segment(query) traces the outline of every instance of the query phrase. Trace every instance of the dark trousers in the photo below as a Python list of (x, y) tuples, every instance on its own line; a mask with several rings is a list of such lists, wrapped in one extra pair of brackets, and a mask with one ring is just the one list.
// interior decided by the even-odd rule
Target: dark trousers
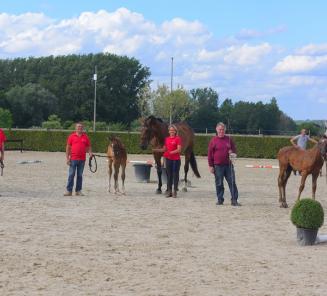
[(238, 197), (238, 191), (235, 180), (235, 174), (233, 165), (232, 164), (230, 165), (214, 165), (215, 177), (215, 181), (217, 198), (219, 202), (223, 202), (224, 200), (224, 178), (225, 178), (228, 184), (231, 194), (232, 200), (237, 201)]
[(166, 163), (167, 179), (167, 189), (170, 193), (172, 190), (172, 186), (174, 186), (174, 191), (177, 191), (178, 189), (179, 177), (179, 173), (181, 164), (181, 160), (172, 160), (166, 159)]

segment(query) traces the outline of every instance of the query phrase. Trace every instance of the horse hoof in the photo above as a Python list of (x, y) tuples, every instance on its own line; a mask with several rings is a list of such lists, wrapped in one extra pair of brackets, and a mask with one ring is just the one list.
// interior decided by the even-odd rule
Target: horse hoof
[(157, 189), (156, 192), (156, 194), (161, 194), (162, 192), (162, 190), (161, 189)]
[(280, 208), (288, 208), (288, 204), (286, 203), (281, 203), (280, 206)]
[(182, 190), (183, 192), (187, 192), (187, 188), (185, 187), (183, 187)]

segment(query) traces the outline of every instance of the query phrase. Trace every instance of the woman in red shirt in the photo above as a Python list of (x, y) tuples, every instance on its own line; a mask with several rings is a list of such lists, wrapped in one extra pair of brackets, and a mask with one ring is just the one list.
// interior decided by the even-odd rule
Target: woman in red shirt
[[(179, 177), (179, 172), (181, 164), (180, 154), (181, 152), (181, 138), (177, 134), (177, 129), (175, 125), (170, 125), (168, 129), (169, 136), (165, 138), (165, 143), (163, 148), (157, 149), (153, 149), (154, 151), (159, 152), (163, 152), (163, 155), (166, 160), (167, 182), (167, 190), (166, 197), (172, 197), (176, 198), (177, 196)], [(172, 191), (172, 187), (174, 187), (174, 191)]]

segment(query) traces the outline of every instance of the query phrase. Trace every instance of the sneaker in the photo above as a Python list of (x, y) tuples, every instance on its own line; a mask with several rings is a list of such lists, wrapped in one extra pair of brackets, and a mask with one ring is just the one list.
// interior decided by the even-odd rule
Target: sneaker
[(75, 194), (77, 196), (84, 196), (84, 194), (80, 191), (76, 191)]
[(223, 205), (224, 201), (221, 201), (221, 200), (217, 202), (216, 201), (216, 205)]
[(72, 192), (67, 191), (67, 192), (64, 193), (64, 196), (72, 196)]
[(236, 201), (232, 200), (231, 203), (232, 206), (241, 206), (241, 204)]

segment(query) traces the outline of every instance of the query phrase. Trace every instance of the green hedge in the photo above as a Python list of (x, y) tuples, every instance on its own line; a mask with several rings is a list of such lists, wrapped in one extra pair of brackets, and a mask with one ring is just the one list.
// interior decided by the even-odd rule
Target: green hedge
[[(65, 151), (66, 140), (71, 131), (54, 131), (20, 130), (5, 130), (8, 139), (24, 139), (24, 150), (43, 151)], [(289, 138), (285, 137), (245, 136), (233, 136), (237, 149), (238, 157), (259, 158), (276, 158), (277, 153), (280, 148), (285, 146), (290, 145)], [(140, 137), (138, 133), (126, 133), (88, 132), (92, 145), (93, 151), (97, 153), (106, 153), (108, 142), (108, 136), (114, 134), (120, 138), (127, 148), (128, 153), (132, 154), (151, 153), (150, 148), (146, 151), (141, 150), (139, 146), (140, 141)], [(196, 135), (195, 144), (195, 154), (204, 156), (207, 155), (207, 147), (212, 135)], [(19, 148), (19, 143), (7, 143), (6, 146), (7, 149)]]

